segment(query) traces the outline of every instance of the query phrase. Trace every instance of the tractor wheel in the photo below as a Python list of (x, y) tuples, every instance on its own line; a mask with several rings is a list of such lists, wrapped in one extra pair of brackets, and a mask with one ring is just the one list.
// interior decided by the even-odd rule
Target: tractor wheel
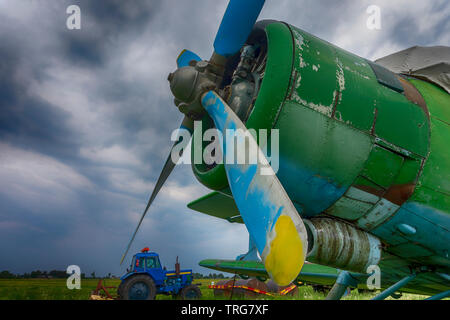
[(188, 286), (187, 286), (180, 291), (178, 295), (178, 299), (185, 300), (195, 300), (200, 299), (202, 295), (201, 291), (197, 285), (192, 284)]
[(120, 297), (123, 300), (154, 300), (156, 295), (156, 286), (153, 280), (150, 276), (146, 275), (138, 275), (125, 279), (122, 287), (119, 291)]
[(117, 295), (120, 300), (123, 300), (123, 288), (125, 281), (121, 281), (121, 282), (118, 287), (117, 291)]

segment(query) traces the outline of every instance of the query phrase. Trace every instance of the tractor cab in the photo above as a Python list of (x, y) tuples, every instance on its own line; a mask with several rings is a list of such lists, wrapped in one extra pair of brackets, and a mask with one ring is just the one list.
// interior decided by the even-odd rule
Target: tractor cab
[(154, 252), (150, 252), (149, 248), (144, 248), (138, 253), (134, 255), (130, 267), (125, 275), (121, 277), (121, 283), (118, 289), (118, 296), (122, 299), (128, 300), (141, 299), (154, 299), (157, 294), (171, 295), (183, 299), (194, 299), (201, 296), (201, 292), (197, 285), (192, 284), (193, 277), (191, 269), (181, 270), (177, 257), (174, 271), (168, 271), (162, 268), (158, 254)]
[(162, 285), (166, 277), (166, 273), (161, 266), (160, 260), (158, 254), (154, 252), (150, 252), (148, 248), (143, 248), (141, 252), (134, 255), (132, 261), (129, 271), (125, 277), (134, 274), (147, 274), (151, 276), (157, 286)]
[(144, 253), (139, 253), (134, 256), (132, 262), (130, 270), (133, 272), (144, 272), (148, 269), (162, 269), (160, 264), (159, 255), (153, 252), (148, 252)]

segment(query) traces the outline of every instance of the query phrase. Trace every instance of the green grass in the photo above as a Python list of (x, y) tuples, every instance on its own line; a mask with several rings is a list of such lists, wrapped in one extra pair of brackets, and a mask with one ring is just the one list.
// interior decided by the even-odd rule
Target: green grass
[[(327, 294), (325, 293), (316, 292), (311, 286), (305, 285), (298, 287), (298, 294), (294, 296), (285, 295), (287, 296), (271, 296), (261, 295), (261, 299), (270, 300), (324, 300)], [(208, 289), (208, 285), (213, 281), (216, 283), (218, 282), (216, 281), (209, 279), (202, 280), (197, 280), (193, 283), (201, 283), (200, 289), (201, 289), (203, 295), (202, 299), (209, 300), (220, 300), (222, 299), (227, 300), (230, 298), (218, 298), (214, 297), (213, 290)], [(360, 293), (356, 290), (352, 290), (350, 294), (341, 300), (369, 300), (376, 296), (380, 292), (378, 291)], [(428, 297), (428, 296), (417, 295), (413, 294), (405, 294), (398, 300), (422, 300)], [(390, 297), (385, 300), (395, 300)], [(167, 298), (163, 296), (162, 299)]]
[[(66, 279), (0, 279), (0, 300), (87, 300), (92, 290), (96, 288), (98, 281), (97, 279), (81, 279), (81, 290), (69, 290), (66, 286)], [(297, 296), (277, 296), (273, 297), (267, 296), (261, 296), (261, 299), (274, 300), (323, 300), (326, 295), (315, 291), (311, 286), (300, 286)], [(206, 300), (229, 299), (225, 297), (219, 298), (214, 297), (213, 290), (208, 289), (208, 285), (214, 280), (217, 284), (217, 280), (207, 279), (197, 279), (193, 283), (200, 283), (200, 288), (202, 292), (202, 299)], [(353, 290), (350, 295), (343, 298), (345, 300), (368, 300), (375, 296), (376, 293), (358, 293), (357, 290)], [(422, 299), (427, 298), (424, 296), (409, 294), (404, 294), (401, 299), (412, 300)], [(116, 279), (107, 279), (104, 286), (118, 286), (121, 281)], [(172, 296), (158, 295), (156, 299), (172, 299)]]
[[(81, 279), (81, 290), (69, 290), (66, 285), (66, 279), (0, 279), (0, 300), (86, 300), (89, 298), (91, 291), (96, 288), (98, 281), (97, 279)], [(106, 282), (106, 286), (118, 286), (121, 280), (112, 280), (108, 279)]]

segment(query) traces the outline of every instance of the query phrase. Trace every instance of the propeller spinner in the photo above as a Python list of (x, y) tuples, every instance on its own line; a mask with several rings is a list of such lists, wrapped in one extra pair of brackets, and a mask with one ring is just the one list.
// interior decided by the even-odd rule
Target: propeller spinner
[[(225, 163), (225, 169), (231, 191), (249, 233), (254, 240), (266, 269), (273, 280), (280, 285), (287, 285), (298, 276), (304, 263), (308, 246), (306, 229), (299, 215), (283, 187), (270, 166), (268, 161), (252, 136), (247, 134), (250, 140), (247, 146), (258, 150), (258, 162), (254, 164), (241, 164)], [(225, 136), (226, 129), (239, 129), (244, 132), (249, 133), (244, 124), (217, 92), (222, 82), (226, 63), (229, 58), (239, 52), (249, 36), (263, 6), (265, 0), (230, 0), (214, 42), (214, 52), (209, 61), (202, 61), (196, 54), (184, 49), (177, 59), (178, 70), (169, 75), (170, 88), (175, 98), (175, 103), (181, 112), (186, 115), (181, 127), (187, 127), (192, 130), (194, 120), (200, 119), (207, 113), (213, 120), (216, 127)], [(124, 255), (122, 261), (126, 255), (148, 209), (175, 165), (169, 155), (154, 190)], [(222, 139), (222, 147), (224, 158), (227, 149), (226, 140)], [(261, 174), (262, 167), (272, 172)]]

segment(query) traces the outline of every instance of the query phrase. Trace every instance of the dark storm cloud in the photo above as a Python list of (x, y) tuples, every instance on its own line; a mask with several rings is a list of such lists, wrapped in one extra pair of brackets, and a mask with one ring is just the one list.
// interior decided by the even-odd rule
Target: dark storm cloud
[[(67, 1), (60, 6), (64, 8), (71, 4), (75, 4), (83, 8), (83, 28), (78, 32), (74, 32), (70, 30), (61, 28), (58, 36), (60, 41), (62, 53), (65, 53), (67, 59), (74, 63), (86, 64), (90, 67), (101, 67), (108, 53), (114, 50), (114, 45), (121, 45), (116, 39), (121, 35), (126, 34), (132, 37), (141, 33), (159, 9), (161, 0), (155, 1), (122, 1), (118, 0), (100, 1), (85, 0), (83, 1)], [(64, 21), (57, 21), (62, 25)]]
[(352, 19), (355, 14), (355, 10), (348, 10), (355, 6), (355, 1), (350, 0), (334, 1), (320, 1), (312, 0), (296, 1), (282, 0), (269, 2), (268, 0), (263, 14), (267, 13), (267, 17), (275, 17), (280, 20), (285, 21), (319, 37), (330, 41), (337, 25), (344, 23)]
[[(123, 131), (131, 133), (121, 135), (113, 141), (123, 144), (136, 144), (134, 134), (149, 126), (165, 126), (166, 132), (171, 133), (165, 121), (150, 121), (155, 118), (155, 113), (149, 112), (152, 108), (149, 96), (153, 94), (149, 88), (150, 84), (123, 80), (119, 70), (113, 70), (116, 66), (110, 63), (118, 49), (135, 40), (152, 20), (152, 16), (156, 14), (160, 1), (128, 1), (125, 5), (124, 1), (62, 1), (58, 5), (44, 6), (35, 6), (35, 10), (39, 12), (38, 17), (43, 17), (32, 24), (20, 24), (10, 18), (6, 18), (1, 47), (2, 63), (1, 76), (2, 82), (3, 108), (1, 113), (3, 140), (12, 139), (14, 143), (18, 140), (41, 149), (46, 154), (45, 143), (55, 149), (73, 149), (72, 156), (77, 156), (79, 146), (71, 139), (77, 128), (67, 123), (69, 116), (66, 110), (56, 107), (35, 94), (29, 94), (27, 89), (32, 82), (41, 84), (49, 80), (48, 69), (56, 60), (60, 65), (59, 73), (65, 73), (64, 67), (94, 70), (94, 87), (88, 88), (91, 92), (83, 91), (82, 94), (93, 97), (107, 103), (116, 103), (110, 106), (112, 111), (107, 120), (112, 121)], [(65, 8), (74, 2), (82, 8), (83, 29), (75, 32), (65, 28)], [(157, 107), (164, 111), (170, 99), (166, 99)], [(19, 40), (9, 37), (13, 32), (20, 35)], [(165, 116), (165, 111), (157, 114)]]
[(101, 22), (102, 29), (108, 33), (113, 34), (120, 32), (139, 32), (151, 21), (152, 17), (160, 11), (163, 0), (150, 0), (146, 1), (138, 0), (125, 1), (117, 0), (111, 0), (106, 2), (102, 1), (93, 1), (85, 0), (83, 1), (78, 1), (80, 6), (87, 9), (88, 14), (97, 21)]
[(39, 70), (34, 69), (30, 74), (22, 74), (24, 65), (29, 63), (29, 58), (24, 50), (7, 39), (2, 44), (0, 54), (0, 141), (10, 141), (15, 144), (28, 148), (40, 150), (46, 153), (60, 156), (68, 154), (76, 145), (73, 132), (67, 127), (68, 113), (61, 109), (48, 103), (37, 97), (30, 96), (27, 91), (29, 83), (29, 76), (33, 76), (37, 79), (41, 77)]
[(93, 35), (87, 32), (72, 33), (64, 32), (69, 34), (65, 38), (62, 34), (62, 53), (66, 54), (66, 58), (73, 63), (76, 63), (90, 67), (101, 67), (104, 62), (104, 57), (103, 55), (105, 50), (102, 44), (104, 40), (102, 35)]
[[(164, 34), (167, 21), (161, 18), (158, 2), (86, 1), (67, 1), (40, 7), (43, 2), (24, 2), (10, 6), (0, 14), (1, 91), (0, 136), (0, 258), (0, 269), (22, 272), (37, 268), (45, 269), (64, 268), (70, 264), (79, 264), (85, 272), (95, 270), (99, 273), (121, 272), (117, 262), (131, 234), (170, 147), (169, 137), (172, 129), (178, 126), (181, 117), (173, 105), (165, 76), (175, 67), (174, 59), (182, 47), (164, 48), (167, 43), (176, 42), (178, 36)], [(185, 243), (191, 243), (197, 253), (185, 261), (195, 268), (197, 262), (209, 249), (201, 246), (207, 233), (204, 223), (212, 219), (189, 211), (184, 204), (203, 193), (202, 188), (195, 184), (189, 166), (177, 169), (154, 207), (153, 216), (149, 215), (136, 241), (139, 246), (143, 243), (163, 252), (168, 259), (181, 254), (180, 242), (172, 245), (174, 234)], [(65, 29), (65, 7), (78, 2), (82, 11), (82, 29), (77, 32)], [(151, 50), (149, 60), (158, 34), (160, 35), (154, 61), (148, 62), (146, 51)], [(222, 221), (213, 221), (208, 227), (227, 224)], [(129, 55), (130, 62), (123, 65)]]
[[(118, 261), (135, 226), (170, 148), (170, 134), (179, 124), (182, 117), (173, 105), (166, 75), (175, 68), (175, 59), (183, 48), (191, 49), (207, 60), (210, 56), (215, 33), (227, 4), (226, 0), (176, 0), (144, 1), (102, 0), (26, 1), (0, 0), (0, 269), (22, 272), (38, 268), (45, 269), (64, 268), (71, 264), (79, 264), (83, 272), (120, 273), (124, 268), (118, 266)], [(425, 5), (420, 1), (349, 1), (280, 0), (267, 2), (260, 19), (276, 19), (285, 21), (367, 58), (387, 54), (415, 44), (448, 45), (449, 11), (448, 1), (430, 1)], [(146, 245), (159, 252), (168, 267), (179, 254), (183, 265), (198, 269), (197, 262), (204, 258), (233, 258), (247, 249), (247, 235), (243, 226), (238, 226), (187, 210), (185, 204), (208, 191), (195, 181), (189, 166), (178, 166), (146, 218), (132, 250)], [(371, 33), (365, 26), (366, 9), (369, 4), (378, 4), (383, 10), (383, 30)], [(66, 7), (72, 4), (80, 5), (83, 24), (81, 30), (67, 30), (66, 25)]]
[[(405, 16), (398, 18), (392, 26), (395, 31), (392, 35), (393, 37), (392, 41), (394, 41), (405, 48), (410, 47), (413, 45), (428, 46), (436, 45), (436, 40), (440, 38), (442, 35), (447, 34), (450, 30), (450, 19), (443, 17), (445, 19), (435, 21), (438, 28), (428, 29), (422, 29), (419, 22), (424, 18), (418, 17)], [(439, 6), (436, 3), (433, 7), (438, 12), (443, 9), (444, 3)]]

